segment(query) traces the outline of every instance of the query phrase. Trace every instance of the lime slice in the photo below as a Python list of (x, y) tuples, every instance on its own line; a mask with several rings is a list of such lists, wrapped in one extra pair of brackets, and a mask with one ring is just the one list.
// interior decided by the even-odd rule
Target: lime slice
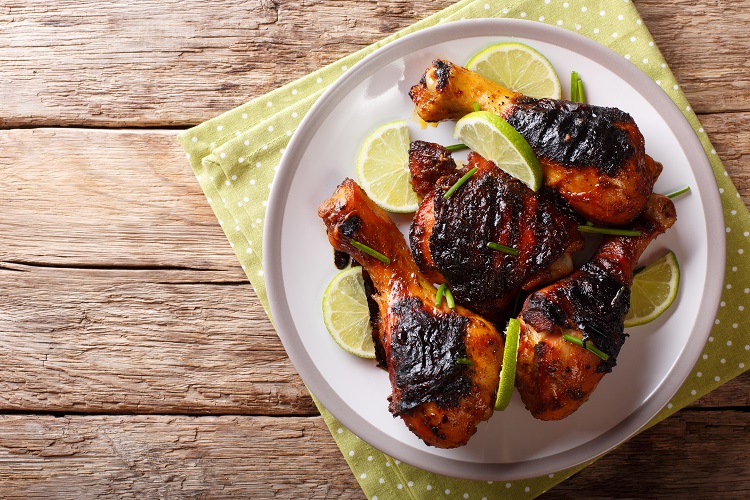
[(405, 120), (398, 120), (381, 125), (364, 140), (357, 162), (357, 174), (360, 185), (371, 199), (382, 208), (388, 211), (401, 213), (414, 212), (418, 207), (420, 201), (418, 195), (412, 190), (408, 161), (408, 154), (410, 143), (409, 131)]
[(486, 159), (492, 161), (500, 168), (512, 176), (517, 178), (535, 192), (542, 186), (543, 176), (541, 164), (525, 138), (500, 116), (488, 111), (478, 111), (467, 114), (457, 122), (452, 136), (478, 153)]
[(675, 299), (679, 286), (680, 276), (679, 265), (674, 252), (669, 252), (668, 254), (646, 266), (641, 272), (635, 275), (631, 289), (630, 308), (626, 316), (624, 326), (629, 327), (641, 325), (651, 322), (667, 310)]
[(515, 42), (509, 42), (493, 45), (479, 52), (472, 57), (467, 64), (467, 68), (494, 82), (530, 97), (561, 99), (561, 85), (558, 77), (551, 63), (541, 53), (526, 45)]
[(372, 330), (361, 266), (356, 266), (339, 272), (332, 280), (324, 292), (322, 307), (324, 320), (327, 329), (337, 344), (347, 351), (358, 356), (366, 358), (375, 358), (375, 351), (372, 336)]
[(509, 320), (506, 330), (505, 348), (504, 348), (502, 369), (501, 370), (498, 391), (495, 403), (494, 409), (498, 411), (502, 411), (506, 409), (510, 402), (514, 386), (515, 376), (516, 372), (517, 356), (520, 338), (520, 323), (518, 319), (513, 318)]

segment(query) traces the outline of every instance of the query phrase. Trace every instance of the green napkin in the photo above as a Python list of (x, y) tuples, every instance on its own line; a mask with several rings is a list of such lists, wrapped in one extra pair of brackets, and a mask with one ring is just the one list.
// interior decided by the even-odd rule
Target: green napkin
[[(724, 292), (714, 328), (702, 355), (685, 383), (672, 400), (648, 425), (653, 425), (746, 370), (750, 363), (750, 341), (741, 333), (748, 330), (749, 317), (744, 305), (750, 301), (750, 216), (721, 162), (634, 6), (627, 0), (604, 0), (597, 2), (581, 0), (507, 0), (503, 2), (464, 0), (385, 39), (298, 80), (275, 90), (180, 134), (179, 138), (198, 180), (227, 237), (266, 311), (268, 307), (261, 255), (264, 217), (269, 190), (285, 147), (300, 121), (324, 90), (350, 67), (366, 55), (389, 42), (423, 28), (460, 19), (490, 17), (507, 17), (539, 21), (580, 33), (620, 53), (656, 81), (676, 103), (693, 127), (707, 153), (719, 186), (726, 221), (727, 263)], [(317, 404), (333, 436), (366, 495), (372, 499), (398, 497), (427, 498), (449, 494), (462, 498), (512, 498), (535, 497), (589, 464), (583, 465), (539, 478), (502, 483), (462, 480), (430, 473), (392, 459), (363, 441), (346, 429), (324, 408)]]

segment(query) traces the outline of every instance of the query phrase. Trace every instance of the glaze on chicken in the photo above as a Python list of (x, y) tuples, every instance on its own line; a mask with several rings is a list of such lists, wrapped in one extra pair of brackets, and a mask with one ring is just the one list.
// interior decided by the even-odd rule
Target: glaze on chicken
[[(497, 324), (504, 324), (510, 316), (520, 291), (533, 289), (569, 274), (573, 271), (572, 255), (583, 247), (584, 241), (577, 228), (582, 221), (549, 193), (536, 193), (475, 152), (470, 153), (467, 164), (458, 170), (448, 162), (441, 146), (415, 142), (411, 149), (410, 166), (412, 180), (436, 179), (422, 201), (410, 228), (410, 242), (415, 260), (426, 277), (436, 283), (448, 282), (458, 302)], [(446, 200), (443, 195), (463, 174), (475, 167), (478, 171)], [(513, 255), (488, 248), (489, 241), (516, 249), (519, 254)]]
[[(606, 236), (591, 259), (572, 275), (530, 295), (526, 300), (519, 318), (521, 323), (521, 336), (517, 361), (516, 386), (526, 407), (534, 417), (544, 420), (558, 420), (569, 416), (585, 402), (604, 375), (612, 370), (626, 336), (623, 325), (630, 303), (630, 289), (633, 279), (633, 271), (640, 256), (650, 242), (674, 224), (676, 218), (675, 209), (671, 200), (663, 195), (651, 194), (643, 214), (633, 223), (633, 229), (641, 231), (641, 236)], [(590, 351), (561, 338), (565, 333), (589, 342), (609, 356), (606, 362)]]
[(531, 98), (498, 85), (464, 68), (442, 60), (436, 60), (426, 71), (420, 82), (411, 88), (410, 95), (419, 116), (428, 123), (449, 119), (458, 119), (474, 110), (474, 106), (499, 114), (525, 137), (541, 162), (544, 173), (544, 184), (558, 193), (577, 211), (590, 221), (603, 224), (622, 225), (634, 220), (643, 210), (662, 166), (645, 154), (644, 139), (634, 121), (628, 114), (615, 108), (602, 107), (561, 100)]
[[(369, 276), (376, 292), (373, 298), (377, 308), (376, 342), (387, 367), (392, 387), (389, 408), (393, 415), (401, 417), (411, 431), (429, 445), (444, 448), (463, 446), (476, 431), (478, 424), (491, 416), (498, 384), (504, 344), (502, 337), (491, 323), (461, 306), (449, 309), (443, 301), (439, 307), (435, 305), (436, 289), (419, 271), (403, 236), (387, 214), (373, 203), (354, 181), (347, 179), (336, 189), (334, 195), (319, 206), (318, 213), (325, 223), (329, 240), (334, 249), (345, 252), (362, 265)], [(352, 239), (385, 254), (391, 261), (386, 264), (353, 246)]]

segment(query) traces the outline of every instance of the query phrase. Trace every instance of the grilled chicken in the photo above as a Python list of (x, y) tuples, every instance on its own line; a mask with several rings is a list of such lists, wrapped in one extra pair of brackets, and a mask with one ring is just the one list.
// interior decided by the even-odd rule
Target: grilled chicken
[[(611, 371), (625, 339), (623, 324), (630, 304), (630, 289), (633, 279), (633, 270), (640, 256), (648, 244), (676, 221), (675, 209), (671, 199), (652, 193), (643, 213), (634, 223), (633, 229), (641, 230), (641, 236), (606, 236), (590, 260), (570, 276), (530, 295), (525, 302), (519, 318), (521, 323), (521, 336), (517, 362), (516, 385), (527, 408), (534, 417), (544, 420), (558, 420), (569, 416), (585, 402), (605, 374)], [(610, 357), (605, 361), (590, 351), (562, 339), (563, 334), (572, 335), (592, 344)]]
[[(376, 341), (385, 359), (392, 387), (389, 409), (394, 416), (400, 416), (412, 432), (429, 445), (444, 448), (463, 446), (476, 431), (478, 424), (491, 416), (498, 384), (504, 344), (502, 337), (489, 321), (459, 306), (451, 310), (443, 301), (439, 307), (435, 305), (436, 289), (419, 271), (403, 236), (387, 214), (373, 203), (354, 181), (347, 179), (336, 190), (333, 196), (320, 205), (318, 213), (325, 223), (329, 240), (334, 249), (346, 252), (367, 271), (377, 293), (374, 297), (379, 313)], [(382, 253), (391, 260), (387, 265), (351, 244), (354, 240)]]
[[(410, 152), (410, 167), (412, 178), (417, 180), (415, 189), (425, 196), (411, 225), (410, 242), (416, 262), (427, 278), (435, 283), (448, 282), (457, 301), (498, 325), (503, 324), (511, 314), (520, 290), (530, 290), (570, 274), (573, 270), (572, 254), (583, 247), (584, 241), (577, 228), (582, 221), (550, 193), (536, 193), (475, 152), (470, 153), (466, 166), (456, 170), (449, 152), (440, 146), (414, 142)], [(446, 199), (443, 195), (463, 174), (475, 166), (478, 170), (463, 186)], [(518, 250), (515, 256), (488, 248), (489, 241)], [(427, 191), (422, 189), (427, 179), (432, 179), (432, 187)]]
[(408, 158), (409, 162), (410, 182), (414, 191), (418, 194), (423, 197), (427, 196), (435, 187), (440, 178), (449, 175), (456, 173), (457, 166), (453, 158), (450, 150), (436, 143), (421, 141), (413, 141), (410, 145)]
[(443, 60), (436, 60), (426, 71), (420, 82), (411, 88), (410, 96), (420, 117), (428, 122), (459, 118), (473, 111), (475, 103), (483, 110), (494, 112), (501, 116), (525, 137), (540, 160), (544, 171), (544, 184), (558, 193), (577, 211), (590, 221), (603, 224), (622, 225), (634, 220), (643, 209), (663, 166), (645, 154), (643, 137), (633, 119), (626, 113), (615, 108), (595, 106), (561, 100), (531, 98), (498, 85), (464, 68)]

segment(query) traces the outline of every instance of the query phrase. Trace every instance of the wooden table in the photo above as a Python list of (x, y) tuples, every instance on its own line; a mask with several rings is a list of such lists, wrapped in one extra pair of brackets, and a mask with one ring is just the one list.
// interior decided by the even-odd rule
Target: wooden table
[[(0, 165), (0, 232), (0, 365), (0, 497), (112, 497), (361, 498), (363, 494), (308, 395), (237, 262), (175, 139), (178, 132), (346, 55), (453, 3), (449, 0), (387, 1), (340, 0), (300, 1), (148, 0), (113, 3), (93, 0), (19, 1), (0, 5)], [(549, 498), (637, 497), (682, 498), (738, 498), (750, 495), (750, 376), (745, 374), (629, 442), (545, 495)], [(636, 0), (636, 4), (746, 202), (750, 204), (750, 1)]]

